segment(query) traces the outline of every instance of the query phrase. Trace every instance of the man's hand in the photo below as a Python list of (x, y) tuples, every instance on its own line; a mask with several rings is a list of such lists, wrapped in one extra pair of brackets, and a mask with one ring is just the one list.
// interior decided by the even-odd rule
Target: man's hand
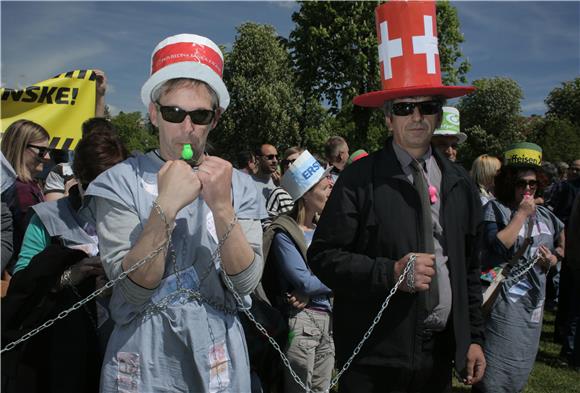
[(93, 70), (96, 76), (96, 89), (95, 112), (95, 117), (105, 117), (105, 96), (107, 88), (107, 78), (105, 74), (102, 70)]
[(276, 171), (271, 174), (271, 179), (272, 177), (273, 182), (276, 186), (280, 186), (281, 175), (280, 172)]
[(199, 195), (201, 191), (201, 183), (197, 173), (193, 171), (191, 167), (184, 161), (179, 160), (175, 161), (169, 161), (165, 163), (158, 173), (158, 201), (163, 210), (166, 215), (168, 220), (172, 220), (182, 208), (194, 201)]
[(304, 309), (307, 305), (309, 301), (309, 296), (305, 295), (302, 294), (296, 291), (291, 292), (293, 293), (286, 293), (288, 305), (289, 304), (296, 309), (300, 310)]
[(225, 210), (232, 209), (231, 184), (232, 174), (232, 167), (231, 163), (215, 156), (206, 156), (199, 167), (198, 175), (202, 185), (201, 195), (213, 214), (221, 212)]
[(435, 257), (433, 254), (417, 253), (409, 253), (395, 263), (394, 270), (395, 280), (398, 280), (405, 268), (412, 254), (416, 256), (414, 272), (414, 288), (409, 288), (406, 279), (404, 279), (399, 289), (406, 292), (421, 291), (425, 291), (429, 289), (429, 285), (435, 273)]
[(484, 354), (482, 349), (479, 344), (471, 344), (468, 350), (467, 357), (467, 363), (466, 368), (467, 374), (463, 382), (466, 385), (473, 385), (479, 382), (483, 377), (485, 370), (486, 366), (486, 362)]
[(105, 73), (101, 70), (96, 69), (92, 71), (94, 71), (96, 78), (96, 95), (97, 99), (100, 97), (104, 96), (106, 94), (107, 86), (107, 77)]
[(70, 283), (73, 285), (78, 285), (87, 278), (91, 276), (97, 276), (104, 275), (104, 272), (101, 261), (99, 256), (85, 258), (76, 264), (70, 267)]

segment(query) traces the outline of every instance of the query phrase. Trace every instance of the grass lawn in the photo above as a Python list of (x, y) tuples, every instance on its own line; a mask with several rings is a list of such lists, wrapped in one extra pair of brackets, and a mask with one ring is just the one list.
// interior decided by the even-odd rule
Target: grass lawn
[[(554, 321), (555, 317), (553, 312), (546, 312), (544, 316), (543, 330), (540, 345), (535, 364), (527, 385), (523, 392), (526, 393), (580, 393), (580, 373), (572, 370), (566, 366), (560, 364), (558, 357), (561, 345), (553, 343)], [(454, 385), (453, 392), (470, 392), (470, 388), (466, 387), (454, 380)]]

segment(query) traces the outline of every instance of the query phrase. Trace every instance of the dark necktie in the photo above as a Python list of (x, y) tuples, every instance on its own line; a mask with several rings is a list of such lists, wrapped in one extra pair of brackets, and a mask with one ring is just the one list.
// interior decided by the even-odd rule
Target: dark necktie
[[(431, 211), (431, 206), (427, 182), (422, 166), (417, 161), (413, 160), (411, 164), (413, 179), (413, 184), (419, 195), (421, 203), (422, 218), (421, 239), (421, 252), (432, 254), (435, 252), (433, 232), (433, 225)], [(439, 302), (437, 279), (436, 273), (432, 278), (426, 298), (426, 307), (428, 312), (431, 312)], [(436, 263), (434, 267), (436, 271)]]

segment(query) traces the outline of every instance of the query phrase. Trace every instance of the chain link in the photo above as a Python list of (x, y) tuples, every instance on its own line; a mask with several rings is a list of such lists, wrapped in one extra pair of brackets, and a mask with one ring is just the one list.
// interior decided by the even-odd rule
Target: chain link
[[(115, 279), (109, 281), (102, 287), (68, 309), (60, 312), (56, 317), (47, 321), (38, 327), (25, 334), (19, 339), (10, 343), (0, 350), (0, 354), (11, 350), (18, 345), (34, 336), (43, 330), (51, 326), (57, 321), (64, 318), (73, 311), (78, 309), (118, 283), (130, 274), (163, 252), (170, 252), (175, 270), (175, 254), (171, 247), (171, 236), (168, 236), (167, 240), (159, 247), (147, 256), (133, 265), (128, 270), (123, 272)], [(269, 335), (267, 331), (254, 317), (244, 303), (224, 269), (221, 263), (221, 250), (231, 231), (237, 222), (236, 216), (219, 242), (215, 252), (211, 255), (210, 267), (217, 258), (220, 267), (222, 279), (233, 295), (240, 309), (262, 334), (267, 338), (269, 342), (278, 353), (282, 361), (296, 383), (306, 392), (312, 392), (300, 378), (292, 368), (288, 359), (276, 341)], [(367, 330), (349, 358), (338, 373), (332, 380), (328, 388), (322, 392), (328, 393), (338, 382), (343, 373), (347, 371), (380, 320), (384, 311), (388, 306), (391, 299), (407, 276), (414, 267), (416, 256), (412, 254), (402, 273), (382, 304), (371, 325)], [(207, 302), (208, 299), (204, 299), (199, 292), (179, 288), (176, 292), (166, 297), (163, 303), (155, 305), (154, 309), (160, 310), (173, 299), (172, 295), (179, 296), (185, 292), (188, 296), (183, 301), (195, 299)], [(216, 305), (209, 303), (212, 307)]]
[(509, 280), (515, 280), (527, 273), (538, 262), (540, 257), (538, 253), (536, 253), (536, 255), (526, 264), (519, 266), (514, 269), (511, 270), (510, 273), (507, 278)]
[(73, 311), (78, 309), (94, 299), (120, 281), (126, 278), (131, 273), (145, 264), (154, 258), (168, 248), (169, 241), (165, 241), (163, 244), (146, 257), (134, 265), (128, 270), (123, 272), (115, 279), (109, 281), (101, 288), (93, 292), (84, 299), (76, 303), (68, 309), (62, 311), (54, 318), (47, 321), (43, 324), (25, 334), (17, 340), (6, 345), (0, 352), (0, 354), (11, 350), (18, 345), (34, 336), (52, 325), (57, 321), (64, 318)]
[[(375, 327), (379, 322), (392, 297), (396, 292), (402, 283), (406, 276), (414, 266), (416, 256), (412, 255), (405, 267), (402, 273), (382, 304), (380, 309), (370, 326), (348, 360), (343, 366), (339, 373), (333, 378), (328, 388), (322, 392), (327, 393), (335, 386), (342, 375), (350, 366), (352, 362), (372, 333)], [(233, 294), (242, 311), (246, 316), (265, 337), (278, 353), (282, 361), (296, 383), (306, 392), (312, 392), (300, 378), (292, 368), (288, 359), (281, 349), (277, 342), (270, 336), (264, 327), (260, 324), (243, 304), (242, 299), (233, 286), (233, 284), (227, 275), (223, 274), (222, 277), (228, 288)]]

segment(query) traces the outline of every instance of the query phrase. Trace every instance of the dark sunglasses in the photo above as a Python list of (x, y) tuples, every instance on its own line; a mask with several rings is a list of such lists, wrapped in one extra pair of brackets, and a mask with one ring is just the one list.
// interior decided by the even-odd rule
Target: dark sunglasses
[(441, 104), (439, 101), (431, 100), (432, 101), (416, 102), (400, 102), (392, 104), (392, 111), (394, 115), (399, 116), (406, 116), (411, 115), (414, 111), (415, 107), (417, 107), (422, 115), (434, 115), (438, 113), (441, 109)]
[(530, 188), (536, 188), (538, 184), (538, 181), (536, 180), (530, 180), (528, 181), (521, 179), (515, 182), (516, 187), (519, 188), (525, 188), (529, 185)]
[(295, 161), (295, 159), (286, 159), (282, 161), (282, 165), (284, 166), (288, 166), (294, 163)]
[(52, 149), (49, 147), (39, 146), (31, 144), (28, 144), (27, 147), (29, 148), (33, 148), (38, 149), (37, 157), (42, 159), (43, 158), (44, 158), (46, 154), (51, 152)]
[(172, 123), (182, 123), (188, 114), (193, 124), (201, 125), (206, 125), (210, 124), (213, 120), (215, 116), (215, 110), (199, 109), (194, 110), (189, 112), (175, 106), (163, 106), (158, 102), (157, 102), (162, 118), (166, 121)]
[(262, 157), (266, 157), (267, 160), (272, 160), (278, 157), (278, 155), (276, 154), (270, 154), (268, 155), (259, 155)]

